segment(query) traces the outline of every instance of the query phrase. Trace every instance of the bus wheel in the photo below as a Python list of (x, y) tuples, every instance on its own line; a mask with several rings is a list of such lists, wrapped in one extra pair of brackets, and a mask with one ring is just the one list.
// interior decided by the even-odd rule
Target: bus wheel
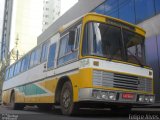
[(22, 104), (15, 103), (15, 93), (13, 93), (11, 94), (10, 103), (10, 108), (13, 110), (22, 110), (24, 107), (24, 105)]
[(74, 115), (77, 111), (79, 107), (78, 108), (78, 103), (74, 103), (73, 100), (73, 89), (71, 83), (68, 81), (64, 83), (61, 93), (60, 100), (61, 110), (64, 115)]

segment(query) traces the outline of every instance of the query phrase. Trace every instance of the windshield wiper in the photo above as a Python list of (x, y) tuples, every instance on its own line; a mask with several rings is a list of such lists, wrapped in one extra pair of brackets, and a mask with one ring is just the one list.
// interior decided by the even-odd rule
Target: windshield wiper
[(131, 52), (127, 49), (127, 52), (131, 54), (129, 55), (131, 55), (136, 59), (134, 60), (138, 60), (137, 61), (141, 67), (145, 67), (144, 66), (138, 58)]

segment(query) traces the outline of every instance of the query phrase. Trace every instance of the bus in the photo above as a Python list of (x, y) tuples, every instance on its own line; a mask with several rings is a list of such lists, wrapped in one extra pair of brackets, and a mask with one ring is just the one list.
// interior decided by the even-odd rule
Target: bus
[(145, 48), (144, 44), (145, 38), (145, 31), (139, 27), (119, 19), (94, 13), (88, 13), (83, 16), (72, 21), (67, 24), (60, 27), (54, 35), (33, 49), (16, 62), (8, 67), (6, 70), (5, 79), (3, 85), (3, 91), (2, 100), (3, 104), (8, 105), (13, 109), (23, 109), (25, 105), (36, 105), (41, 109), (51, 109), (53, 105), (59, 105), (63, 115), (71, 115), (78, 113), (79, 109), (86, 106), (89, 107), (96, 107), (101, 106), (111, 108), (111, 110), (129, 110), (135, 106), (140, 106), (154, 104), (155, 100), (155, 97), (153, 89), (153, 72), (152, 68), (146, 65), (145, 58)]

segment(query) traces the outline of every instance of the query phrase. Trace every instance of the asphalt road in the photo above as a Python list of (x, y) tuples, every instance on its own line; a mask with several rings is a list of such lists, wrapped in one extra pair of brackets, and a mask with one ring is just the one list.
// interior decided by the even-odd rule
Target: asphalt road
[[(41, 111), (37, 108), (33, 107), (28, 107), (21, 111), (16, 110), (12, 110), (8, 107), (4, 106), (0, 106), (0, 120), (145, 120), (160, 120), (160, 108), (134, 108), (130, 114), (125, 115), (112, 113), (109, 109), (102, 110), (90, 109), (85, 109), (81, 110), (79, 115), (75, 116), (65, 116), (61, 114), (60, 109), (56, 109), (53, 111), (47, 112), (49, 111)], [(9, 119), (6, 119), (7, 118)]]

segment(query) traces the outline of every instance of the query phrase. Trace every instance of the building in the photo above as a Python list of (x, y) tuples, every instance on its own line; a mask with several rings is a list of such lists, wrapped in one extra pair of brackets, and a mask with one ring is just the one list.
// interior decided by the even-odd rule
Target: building
[(1, 60), (5, 60), (8, 56), (9, 49), (10, 45), (9, 42), (10, 36), (11, 22), (12, 11), (12, 7), (13, 1), (7, 0), (5, 2), (4, 16), (3, 20), (4, 18), (3, 23), (3, 29), (2, 33), (1, 48)]
[(56, 35), (57, 29), (61, 26), (76, 18), (81, 16), (89, 12), (95, 12), (106, 15), (112, 16), (117, 18), (122, 19), (131, 23), (136, 24), (140, 26), (146, 30), (146, 39), (145, 44), (146, 60), (147, 64), (151, 66), (153, 68), (154, 72), (154, 82), (155, 84), (154, 89), (156, 96), (156, 100), (160, 101), (160, 0), (93, 0), (78, 0), (80, 1), (76, 4), (68, 11), (57, 20), (45, 31), (38, 38), (37, 44), (38, 43), (39, 44), (46, 40), (51, 38), (55, 33)]
[(57, 19), (62, 15), (75, 4), (78, 0), (68, 0), (70, 1), (62, 0), (44, 0), (43, 5), (43, 27), (42, 31), (44, 31)]
[(156, 99), (160, 101), (160, 1), (158, 0), (107, 0), (105, 1), (94, 9), (92, 11), (102, 14), (109, 15), (117, 18), (122, 19), (131, 23), (136, 24), (139, 26), (140, 26), (146, 30), (146, 39), (145, 44), (146, 60), (147, 64), (151, 66), (153, 68), (154, 72), (154, 77), (155, 83), (154, 90), (156, 94)]
[(49, 27), (60, 15), (60, 11), (61, 7), (60, 8), (61, 4), (61, 0), (44, 0), (43, 5), (43, 31)]
[[(42, 22), (43, 4), (43, 0), (19, 0), (5, 0), (4, 20), (3, 26), (2, 41), (1, 48), (2, 46), (1, 56), (1, 60), (6, 60), (10, 59), (14, 60), (10, 62), (14, 62), (16, 60), (15, 55), (17, 53), (18, 53), (19, 58), (31, 49), (36, 46), (36, 43), (37, 37), (42, 31)], [(17, 51), (18, 49), (18, 52), (15, 53), (15, 49)]]
[[(1, 42), (2, 38), (2, 34), (3, 24), (3, 18), (4, 14), (3, 16), (4, 12), (4, 0), (1, 0), (0, 3), (1, 7), (0, 8), (0, 15), (1, 13), (0, 20), (0, 53), (1, 53), (1, 46), (2, 40)], [(1, 58), (1, 54), (0, 54), (0, 58)]]

